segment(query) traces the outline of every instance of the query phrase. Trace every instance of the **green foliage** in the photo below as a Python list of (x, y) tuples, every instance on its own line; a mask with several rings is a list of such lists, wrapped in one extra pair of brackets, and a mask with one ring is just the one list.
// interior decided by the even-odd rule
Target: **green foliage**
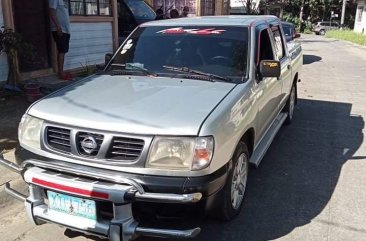
[(19, 73), (16, 68), (17, 64), (17, 56), (21, 56), (27, 58), (33, 57), (34, 50), (33, 46), (25, 41), (22, 36), (18, 33), (9, 28), (2, 27), (0, 30), (0, 54), (4, 52), (7, 54), (9, 69), (7, 83), (15, 86), (19, 79)]
[(87, 59), (85, 59), (85, 63), (84, 64), (80, 62), (81, 68), (82, 69), (80, 73), (79, 74), (80, 77), (86, 77), (96, 73), (97, 72), (97, 68), (96, 65), (91, 64), (89, 60)]
[(310, 21), (307, 21), (303, 24), (305, 25), (304, 29), (304, 33), (308, 32), (312, 32), (313, 28), (313, 27)]
[(353, 31), (347, 30), (332, 30), (326, 32), (326, 37), (336, 38), (337, 39), (349, 41), (353, 43), (359, 44), (365, 46), (366, 46), (366, 35), (364, 34), (357, 33)]
[(24, 41), (23, 37), (18, 33), (9, 28), (2, 27), (0, 30), (0, 52), (5, 52), (7, 55), (9, 59), (14, 60), (17, 54), (23, 56), (32, 54), (33, 50), (33, 46), (28, 43)]
[(289, 13), (285, 14), (284, 13), (283, 20), (287, 22), (293, 23), (296, 29), (299, 29), (300, 27), (300, 18), (298, 16), (294, 16), (291, 14), (287, 14)]
[[(339, 16), (333, 16), (332, 21), (340, 22), (341, 18), (342, 6), (342, 0), (266, 0), (260, 2), (264, 4), (268, 7), (275, 4), (278, 5), (283, 6), (284, 10), (284, 15), (291, 16), (300, 16), (301, 7), (303, 4), (303, 21), (310, 21), (311, 23), (315, 23), (319, 21), (330, 21), (332, 11)], [(345, 16), (345, 20), (344, 25), (348, 27), (353, 28), (355, 19), (355, 14), (357, 6), (356, 1), (347, 1), (346, 6)], [(285, 21), (289, 21), (288, 20), (284, 18)], [(292, 21), (291, 22), (296, 23)]]

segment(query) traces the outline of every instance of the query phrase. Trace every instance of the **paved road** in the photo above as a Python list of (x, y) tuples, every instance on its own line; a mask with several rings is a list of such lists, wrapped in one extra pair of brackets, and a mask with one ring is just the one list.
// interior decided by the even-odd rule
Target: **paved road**
[[(202, 224), (203, 232), (195, 241), (243, 240), (248, 241), (279, 240), (312, 240), (321, 241), (366, 240), (366, 146), (364, 139), (366, 134), (364, 116), (366, 116), (366, 49), (342, 42), (328, 39), (318, 36), (306, 36), (302, 38), (304, 53), (304, 69), (301, 83), (299, 83), (299, 101), (296, 111), (296, 118), (291, 126), (283, 127), (265, 157), (259, 169), (251, 169), (244, 209), (238, 218), (233, 222), (224, 224), (213, 221), (206, 221)], [(51, 225), (32, 227), (26, 221), (22, 205), (6, 197), (0, 186), (0, 239), (4, 241), (21, 240), (31, 241), (70, 240), (62, 236), (64, 229)], [(0, 184), (16, 177), (1, 171), (0, 176)], [(14, 180), (13, 184), (21, 188), (21, 180)], [(71, 240), (87, 240), (83, 236)], [(139, 241), (159, 240), (143, 238)]]

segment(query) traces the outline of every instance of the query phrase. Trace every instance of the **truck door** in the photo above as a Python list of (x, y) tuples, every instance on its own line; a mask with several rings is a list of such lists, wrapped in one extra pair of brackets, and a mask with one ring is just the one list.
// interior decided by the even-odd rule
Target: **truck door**
[(272, 31), (267, 27), (257, 31), (256, 55), (256, 61), (257, 71), (256, 78), (255, 93), (258, 105), (257, 120), (257, 126), (258, 138), (262, 138), (271, 124), (274, 120), (278, 113), (279, 96), (281, 95), (281, 89), (282, 85), (280, 81), (276, 78), (270, 77), (261, 77), (259, 71), (259, 67), (260, 61), (265, 60), (274, 60), (277, 58), (274, 54), (274, 47), (272, 43)]
[(289, 56), (287, 48), (287, 44), (285, 40), (283, 35), (283, 31), (281, 31), (280, 25), (271, 25), (271, 33), (272, 41), (274, 44), (274, 51), (275, 57), (281, 64), (281, 76), (278, 80), (281, 86), (281, 92), (276, 101), (278, 105), (278, 111), (282, 110), (286, 102), (288, 94), (289, 94), (292, 83), (291, 72), (291, 59)]

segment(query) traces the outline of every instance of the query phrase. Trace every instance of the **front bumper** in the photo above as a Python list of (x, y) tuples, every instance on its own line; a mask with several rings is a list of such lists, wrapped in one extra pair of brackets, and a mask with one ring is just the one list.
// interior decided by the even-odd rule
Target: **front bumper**
[[(34, 160), (41, 161), (52, 166), (58, 166), (67, 167), (74, 173), (81, 176), (85, 175), (90, 176), (90, 173), (97, 173), (94, 178), (105, 180), (113, 182), (118, 182), (118, 179), (122, 177), (136, 182), (141, 185), (146, 192), (155, 193), (171, 193), (182, 194), (198, 192), (202, 193), (203, 199), (212, 199), (223, 187), (225, 185), (229, 166), (225, 165), (215, 172), (209, 175), (197, 177), (185, 177), (163, 176), (156, 176), (121, 172), (95, 168), (72, 164), (56, 160), (52, 160), (39, 155), (37, 155), (21, 147), (16, 149), (16, 160), (19, 166), (22, 166), (26, 160)], [(48, 168), (46, 165), (44, 168)]]
[[(55, 223), (77, 231), (102, 237), (107, 237), (113, 241), (121, 241), (132, 240), (138, 235), (148, 236), (178, 238), (192, 238), (199, 234), (200, 228), (184, 230), (158, 229), (141, 226), (134, 218), (132, 204), (136, 202), (153, 203), (163, 203), (186, 204), (197, 203), (203, 198), (203, 193), (196, 190), (202, 190), (205, 195), (218, 192), (217, 188), (221, 186), (214, 182), (194, 186), (198, 180), (193, 181), (191, 185), (169, 185), (165, 192), (151, 192), (151, 190), (164, 190), (163, 184), (157, 184), (158, 177), (154, 177), (155, 185), (147, 183), (146, 179), (132, 178), (121, 173), (75, 165), (54, 160), (45, 161), (33, 159), (26, 160), (19, 165), (11, 163), (0, 156), (0, 165), (4, 166), (15, 172), (20, 173), (29, 186), (29, 196), (27, 197), (11, 188), (7, 182), (5, 189), (9, 194), (25, 203), (28, 218), (37, 226), (47, 222)], [(108, 219), (98, 218), (96, 222), (76, 217), (71, 218), (68, 214), (51, 212), (47, 206), (46, 190), (50, 190), (92, 200), (107, 202), (113, 206), (112, 218)], [(222, 178), (226, 179), (226, 174), (215, 180), (221, 183)], [(163, 177), (163, 182), (167, 183)]]

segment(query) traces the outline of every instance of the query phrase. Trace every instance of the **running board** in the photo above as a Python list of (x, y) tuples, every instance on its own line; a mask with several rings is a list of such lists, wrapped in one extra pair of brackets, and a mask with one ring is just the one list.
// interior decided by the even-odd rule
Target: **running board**
[(287, 117), (287, 113), (280, 113), (270, 127), (265, 135), (262, 139), (260, 143), (259, 143), (250, 159), (250, 163), (254, 164), (256, 168), (257, 167), (258, 167), (264, 156), (266, 152), (271, 144), (277, 133), (278, 132), (285, 121)]

